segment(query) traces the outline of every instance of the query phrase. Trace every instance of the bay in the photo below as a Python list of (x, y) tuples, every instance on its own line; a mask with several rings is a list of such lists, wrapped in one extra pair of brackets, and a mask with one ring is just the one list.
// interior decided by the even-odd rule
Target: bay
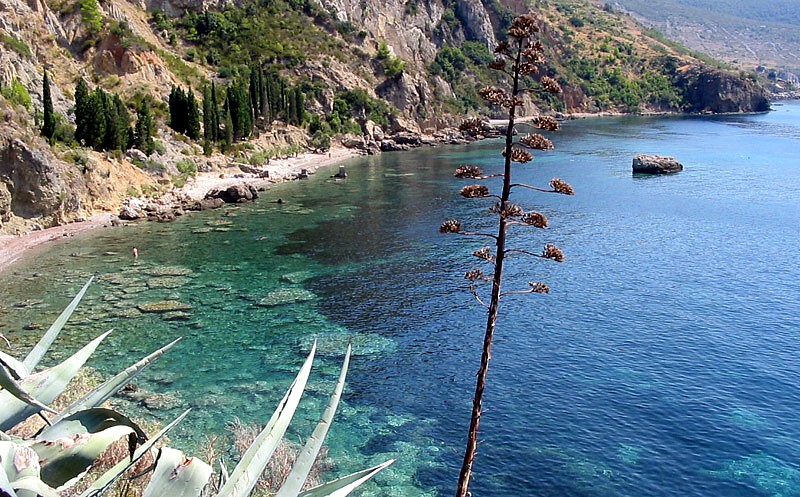
[[(473, 488), (474, 495), (601, 496), (800, 496), (800, 371), (797, 338), (800, 321), (800, 103), (784, 103), (768, 114), (740, 116), (626, 117), (567, 122), (553, 138), (557, 148), (516, 169), (514, 180), (543, 187), (556, 175), (576, 187), (574, 198), (519, 190), (515, 198), (522, 206), (543, 212), (551, 221), (547, 231), (514, 230), (513, 245), (535, 251), (551, 241), (566, 251), (565, 263), (517, 257), (507, 266), (506, 289), (525, 288), (528, 281), (547, 281), (553, 293), (504, 299), (490, 373)], [(90, 364), (107, 374), (180, 335), (184, 340), (138, 383), (143, 388), (172, 396), (168, 409), (141, 413), (166, 420), (188, 405), (196, 408), (172, 439), (189, 449), (236, 417), (248, 423), (267, 419), (314, 339), (322, 349), (306, 401), (290, 436), (296, 442), (307, 436), (329, 393), (348, 340), (355, 353), (344, 401), (329, 437), (332, 477), (394, 457), (399, 460), (362, 495), (449, 495), (454, 487), (461, 458), (486, 314), (466, 289), (463, 273), (480, 262), (469, 255), (481, 241), (438, 234), (438, 225), (453, 217), (476, 229), (492, 229), (485, 202), (460, 198), (453, 168), (468, 161), (494, 173), (500, 170), (499, 141), (486, 141), (463, 147), (444, 147), (358, 159), (347, 163), (348, 180), (334, 181), (321, 172), (307, 181), (275, 186), (256, 203), (193, 215), (169, 224), (146, 223), (104, 230), (47, 246), (0, 274), (0, 328), (21, 354), (40, 332), (21, 329), (30, 323), (48, 326), (92, 273), (97, 279), (54, 349), (53, 361), (108, 328), (115, 329)], [(675, 155), (687, 168), (677, 175), (652, 177), (631, 176), (630, 158), (639, 152)], [(137, 305), (171, 298), (193, 306), (175, 321), (137, 311)]]

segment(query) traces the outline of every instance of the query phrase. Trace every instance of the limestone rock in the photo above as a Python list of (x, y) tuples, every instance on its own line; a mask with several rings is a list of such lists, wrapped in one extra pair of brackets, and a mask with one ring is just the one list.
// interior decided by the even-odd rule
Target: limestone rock
[(632, 168), (634, 174), (665, 174), (678, 172), (683, 170), (683, 165), (673, 157), (656, 155), (639, 154), (633, 159)]

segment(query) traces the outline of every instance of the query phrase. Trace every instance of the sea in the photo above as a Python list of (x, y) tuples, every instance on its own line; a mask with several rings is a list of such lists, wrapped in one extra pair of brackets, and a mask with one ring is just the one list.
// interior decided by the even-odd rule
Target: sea
[[(556, 176), (574, 185), (574, 197), (515, 189), (513, 201), (550, 218), (547, 230), (512, 226), (509, 246), (536, 254), (551, 242), (566, 253), (562, 263), (516, 253), (506, 261), (505, 291), (525, 290), (531, 280), (547, 282), (551, 294), (506, 295), (501, 302), (471, 490), (474, 496), (603, 497), (800, 497), (800, 102), (781, 102), (762, 115), (614, 117), (568, 121), (552, 137), (556, 150), (536, 153), (534, 161), (514, 167), (513, 182), (545, 187)], [(332, 391), (348, 344), (354, 352), (343, 399), (328, 438), (329, 480), (392, 458), (397, 461), (360, 492), (363, 496), (428, 497), (453, 495), (461, 464), (487, 312), (469, 290), (465, 270), (492, 270), (471, 253), (491, 243), (479, 237), (439, 234), (441, 222), (457, 218), (466, 230), (489, 233), (497, 228), (490, 200), (460, 198), (459, 189), (469, 183), (452, 175), (458, 165), (474, 164), (490, 174), (502, 171), (501, 141), (486, 140), (463, 146), (445, 146), (359, 158), (346, 162), (347, 180), (330, 178), (336, 171), (322, 170), (306, 180), (272, 186), (256, 202), (183, 216), (173, 223), (138, 222), (49, 243), (0, 271), (0, 331), (11, 343), (11, 352), (21, 358), (91, 276), (94, 282), (46, 359), (53, 365), (102, 332), (113, 329), (88, 364), (105, 377), (180, 336), (183, 341), (135, 381), (139, 390), (159, 394), (150, 407), (118, 400), (124, 412), (165, 423), (190, 406), (191, 414), (170, 436), (171, 443), (192, 454), (210, 437), (224, 438), (232, 421), (265, 424), (316, 339), (318, 352), (308, 389), (287, 437), (296, 444), (307, 440)], [(639, 152), (673, 156), (686, 166), (681, 173), (661, 176), (633, 176), (630, 162)], [(165, 300), (178, 301), (190, 308), (172, 314), (140, 312), (140, 306)], [(483, 182), (499, 192), (499, 178)]]

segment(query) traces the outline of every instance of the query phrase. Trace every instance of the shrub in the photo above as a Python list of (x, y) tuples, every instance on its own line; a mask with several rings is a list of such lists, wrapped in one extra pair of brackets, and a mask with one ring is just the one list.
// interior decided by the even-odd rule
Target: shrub
[(28, 46), (25, 42), (11, 35), (1, 34), (0, 39), (5, 46), (21, 55), (28, 57), (32, 57), (32, 52)]
[(27, 89), (18, 79), (14, 78), (10, 86), (6, 87), (0, 87), (0, 94), (13, 104), (22, 106), (29, 111), (31, 110), (31, 98)]

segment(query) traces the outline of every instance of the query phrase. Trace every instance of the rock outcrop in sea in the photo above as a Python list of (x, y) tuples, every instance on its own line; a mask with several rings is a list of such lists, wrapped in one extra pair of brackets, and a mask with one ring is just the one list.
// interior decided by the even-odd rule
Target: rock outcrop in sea
[(632, 160), (632, 170), (634, 174), (666, 174), (675, 173), (683, 170), (683, 165), (673, 157), (657, 155), (639, 154)]

